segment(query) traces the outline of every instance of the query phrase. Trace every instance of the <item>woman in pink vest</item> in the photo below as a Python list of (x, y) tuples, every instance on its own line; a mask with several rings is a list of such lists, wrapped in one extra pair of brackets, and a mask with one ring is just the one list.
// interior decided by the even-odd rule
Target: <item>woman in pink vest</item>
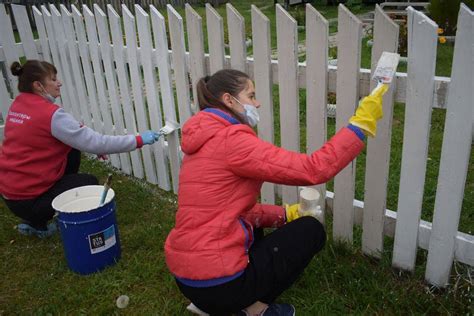
[(153, 144), (159, 135), (152, 131), (145, 131), (139, 135), (109, 136), (98, 133), (80, 123), (62, 108), (54, 103), (55, 99), (60, 96), (61, 83), (57, 78), (57, 71), (53, 64), (43, 61), (29, 60), (22, 66), (16, 61), (11, 66), (12, 75), (18, 76), (18, 88), (20, 92), (11, 105), (5, 120), (4, 138), (0, 153), (0, 194), (8, 207), (14, 214), (24, 221), (17, 226), (19, 233), (44, 237), (52, 234), (57, 230), (55, 222), (47, 225), (55, 213), (51, 205), (52, 200), (62, 192), (78, 186), (99, 184), (96, 177), (88, 174), (78, 174), (82, 151), (101, 155), (131, 151), (141, 147), (145, 144)]
[[(318, 220), (312, 217), (299, 217), (297, 207), (284, 207), (257, 203), (262, 182), (304, 186), (324, 183), (332, 178), (359, 154), (364, 147), (365, 134), (375, 135), (375, 123), (382, 115), (382, 95), (388, 87), (384, 86), (374, 94), (364, 99), (347, 127), (341, 129), (320, 149), (309, 155), (286, 150), (260, 139), (252, 129), (259, 120), (258, 109), (261, 105), (255, 98), (254, 84), (245, 73), (231, 69), (218, 71), (214, 75), (199, 80), (197, 88), (201, 111), (187, 121), (182, 132), (182, 149), (185, 154), (181, 167), (176, 224), (169, 234), (165, 244), (166, 262), (182, 293), (204, 312), (217, 315), (235, 313), (242, 315), (294, 315), (295, 309), (291, 304), (274, 304), (275, 299), (294, 282), (315, 255), (324, 246), (326, 235), (324, 228)], [(272, 232), (264, 236), (264, 227), (277, 228)]]

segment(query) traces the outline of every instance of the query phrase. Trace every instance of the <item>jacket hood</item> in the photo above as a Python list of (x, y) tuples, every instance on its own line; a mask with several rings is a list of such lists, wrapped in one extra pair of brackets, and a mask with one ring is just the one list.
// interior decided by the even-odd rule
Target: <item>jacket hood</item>
[(234, 124), (216, 114), (202, 111), (200, 111), (189, 119), (184, 125), (182, 132), (182, 141), (181, 145), (182, 151), (186, 154), (192, 154), (198, 151), (208, 140), (212, 138), (221, 130)]

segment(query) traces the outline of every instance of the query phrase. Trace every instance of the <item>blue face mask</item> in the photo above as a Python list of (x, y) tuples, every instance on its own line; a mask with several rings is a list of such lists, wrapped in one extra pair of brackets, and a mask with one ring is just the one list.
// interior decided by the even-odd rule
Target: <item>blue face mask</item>
[(46, 91), (44, 87), (41, 84), (41, 86), (43, 90), (43, 96), (44, 98), (52, 103), (54, 103), (56, 99), (55, 97), (54, 97)]
[(259, 115), (257, 107), (254, 106), (249, 104), (243, 104), (238, 100), (234, 97), (233, 97), (236, 101), (244, 107), (244, 111), (242, 114), (247, 122), (250, 126), (254, 127), (258, 124), (259, 120)]

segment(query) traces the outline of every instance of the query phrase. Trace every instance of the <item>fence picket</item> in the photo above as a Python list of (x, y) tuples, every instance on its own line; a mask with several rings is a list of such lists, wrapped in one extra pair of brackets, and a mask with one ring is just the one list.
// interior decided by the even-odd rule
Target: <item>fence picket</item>
[[(364, 200), (365, 204), (363, 220), (362, 247), (363, 252), (374, 257), (380, 258), (383, 250), (384, 225), (389, 168), (391, 143), (391, 137), (394, 94), (396, 82), (394, 81), (391, 85), (390, 89), (385, 95), (383, 99), (383, 117), (377, 124), (377, 137), (368, 139), (365, 178), (365, 196)], [(397, 52), (399, 28), (385, 13), (377, 4), (375, 11), (374, 26), (373, 32), (374, 36), (374, 44), (372, 48), (371, 71), (373, 72), (383, 51), (392, 52)], [(374, 88), (376, 83), (372, 80), (371, 85), (371, 90)]]
[(71, 63), (72, 69), (72, 73), (74, 80), (74, 88), (77, 92), (78, 102), (82, 119), (82, 123), (88, 126), (92, 126), (92, 122), (89, 109), (88, 108), (87, 98), (87, 94), (84, 82), (84, 76), (80, 62), (78, 53), (78, 49), (76, 41), (76, 34), (73, 27), (72, 17), (65, 5), (61, 5), (62, 16), (62, 20), (64, 28), (64, 33), (67, 39), (67, 45), (69, 55), (69, 59)]
[[(114, 133), (113, 125), (111, 115), (109, 109), (109, 100), (106, 87), (104, 80), (104, 75), (99, 48), (98, 37), (94, 15), (90, 9), (85, 4), (83, 7), (83, 11), (86, 27), (90, 53), (95, 81), (97, 88), (98, 102), (104, 125), (104, 130), (106, 134), (113, 135)], [(120, 161), (117, 154), (110, 155), (112, 165), (120, 169)]]
[(171, 5), (167, 5), (168, 18), (172, 53), (172, 62), (175, 78), (179, 115), (179, 121), (182, 126), (191, 115), (190, 96), (188, 75), (186, 65), (186, 57), (183, 22), (182, 18), (178, 13)]
[(94, 130), (101, 133), (105, 132), (103, 122), (99, 110), (98, 104), (98, 100), (93, 72), (88, 47), (83, 21), (83, 16), (79, 10), (73, 5), (70, 7), (72, 8), (73, 20), (78, 42), (79, 54), (82, 61), (82, 65), (84, 73), (87, 92), (89, 102), (88, 102), (92, 115), (93, 122), (92, 120)]
[(0, 80), (0, 142), (2, 141), (3, 137), (3, 126), (6, 122), (6, 118), (8, 111), (9, 108), (12, 102), (12, 101), (11, 97), (4, 80)]
[(79, 105), (77, 103), (78, 99), (74, 82), (71, 75), (72, 74), (71, 63), (67, 51), (67, 40), (64, 31), (64, 27), (62, 22), (61, 15), (55, 5), (50, 4), (50, 10), (52, 18), (52, 22), (53, 30), (56, 40), (55, 42), (57, 46), (60, 65), (62, 72), (61, 78), (63, 79), (63, 86), (61, 90), (61, 95), (64, 104), (66, 104), (70, 112), (78, 121), (82, 121)]
[[(120, 93), (120, 98), (123, 111), (120, 111), (120, 115), (122, 115), (125, 122), (126, 130), (128, 134), (137, 133), (136, 120), (135, 111), (134, 113), (131, 97), (130, 86), (128, 78), (129, 77), (123, 53), (125, 49), (123, 41), (123, 36), (121, 23), (121, 19), (115, 9), (110, 5), (108, 5), (108, 14), (113, 46), (113, 52), (117, 74)], [(133, 175), (138, 178), (143, 179), (144, 177), (144, 173), (141, 155), (140, 156), (140, 151), (135, 150), (130, 152)]]
[[(65, 80), (65, 78), (59, 53), (57, 40), (58, 40), (57, 36), (54, 31), (53, 23), (52, 19), (53, 19), (51, 14), (46, 7), (47, 6), (42, 5), (41, 7), (46, 28), (48, 41), (51, 52), (52, 58), (52, 62), (57, 69), (59, 78)], [(68, 99), (67, 88), (62, 90), (62, 94), (60, 100), (60, 102), (63, 106), (69, 113), (74, 114), (71, 110), (71, 104)], [(50, 7), (53, 7), (52, 3)]]
[[(274, 144), (274, 123), (272, 85), (271, 54), (271, 49), (270, 20), (253, 4), (251, 9), (253, 50), (254, 58), (254, 79), (255, 83), (256, 97), (263, 105), (258, 109), (261, 116), (258, 126), (258, 134), (260, 138)], [(262, 203), (275, 204), (275, 185), (271, 183), (265, 182), (262, 187), (261, 194)]]
[(22, 42), (25, 55), (27, 59), (39, 59), (39, 56), (36, 45), (34, 41), (33, 35), (31, 27), (26, 9), (26, 6), (22, 5), (16, 5), (12, 4), (11, 7), (15, 18), (15, 22)]
[[(353, 114), (359, 98), (359, 85), (358, 70), (360, 66), (361, 50), (362, 24), (360, 20), (347, 9), (344, 5), (340, 4), (338, 10), (338, 31), (337, 35), (338, 49), (338, 61), (336, 123), (336, 131), (346, 126), (349, 119)], [(354, 160), (336, 176), (334, 180), (334, 191), (335, 195), (333, 212), (334, 216), (333, 229), (333, 233), (334, 239), (347, 241), (352, 244), (353, 236), (353, 224), (354, 220), (353, 205), (355, 185), (355, 172), (356, 160)]]
[(190, 71), (190, 75), (192, 84), (193, 98), (193, 112), (196, 112), (199, 108), (196, 86), (199, 79), (203, 77), (206, 73), (204, 54), (204, 40), (202, 28), (202, 19), (194, 9), (187, 3), (185, 6), (186, 19), (186, 23), (188, 38), (189, 59)]
[(242, 15), (228, 2), (226, 5), (227, 18), (228, 26), (228, 33), (230, 50), (231, 62), (231, 67), (240, 71), (247, 72), (246, 65), (247, 50), (246, 46), (245, 31), (245, 21)]
[[(142, 82), (141, 73), (138, 62), (138, 57), (137, 53), (138, 51), (136, 35), (135, 18), (126, 6), (122, 4), (122, 13), (125, 30), (128, 61), (129, 65), (135, 108), (138, 124), (139, 131), (144, 131), (149, 129), (149, 126), (147, 122), (145, 111), (145, 104), (143, 99)], [(145, 173), (148, 181), (154, 184), (158, 183), (157, 177), (153, 163), (153, 158), (150, 146), (145, 146), (140, 150), (142, 151), (145, 168)]]
[(9, 81), (9, 86), (15, 97), (18, 93), (17, 84), (18, 86), (18, 80), (16, 76), (13, 76), (9, 70), (10, 65), (15, 61), (19, 61), (19, 57), (18, 52), (15, 46), (15, 40), (13, 36), (13, 31), (10, 18), (6, 11), (4, 4), (0, 4), (0, 29), (2, 30), (0, 33), (0, 46), (2, 46), (5, 55), (5, 59), (7, 67), (7, 77)]
[[(157, 83), (156, 79), (157, 75), (155, 69), (152, 56), (153, 45), (150, 30), (151, 32), (150, 25), (149, 16), (140, 5), (135, 5), (135, 9), (137, 20), (138, 33), (140, 44), (140, 55), (143, 68), (145, 86), (150, 124), (153, 130), (157, 130), (161, 129), (163, 125), (163, 121), (161, 113), (161, 107), (157, 89)], [(165, 161), (164, 140), (160, 138), (160, 141), (152, 147), (155, 159), (155, 165), (157, 169), (159, 187), (165, 190), (170, 190), (170, 185), (167, 162)]]
[[(299, 134), (300, 130), (299, 125), (299, 102), (298, 77), (298, 61), (297, 48), (298, 40), (296, 20), (278, 3), (276, 9), (277, 38), (278, 60), (279, 68), (278, 72), (279, 90), (281, 142), (281, 146), (288, 150), (299, 152), (300, 148)], [(283, 203), (297, 203), (297, 187), (293, 186), (282, 186), (282, 197)]]
[(42, 57), (41, 59), (51, 63), (51, 54), (48, 42), (43, 16), (41, 12), (36, 6), (32, 6), (32, 9), (35, 22), (36, 29), (38, 33), (39, 43), (40, 41), (41, 52), (40, 52)]
[[(125, 135), (123, 119), (121, 113), (121, 103), (119, 99), (116, 77), (116, 72), (113, 63), (113, 59), (109, 33), (109, 29), (107, 21), (107, 16), (97, 4), (94, 4), (94, 13), (96, 20), (100, 44), (99, 45), (102, 58), (102, 62), (105, 72), (105, 76), (107, 87), (109, 94), (109, 110), (111, 109), (115, 135)], [(128, 153), (119, 153), (120, 162), (120, 166), (123, 172), (127, 174), (131, 174), (131, 168), (130, 157)]]
[(464, 188), (468, 171), (472, 137), (471, 133), (473, 109), (473, 104), (467, 100), (473, 100), (473, 85), (474, 63), (473, 59), (474, 53), (474, 13), (466, 5), (461, 4), (458, 20), (450, 87), (448, 94), (448, 100), (437, 190), (434, 210), (433, 223), (429, 246), (428, 258), (425, 277), (427, 281), (440, 287), (445, 287), (448, 283), (455, 250), (455, 239), (457, 232), (463, 200)]
[(212, 5), (206, 2), (206, 14), (207, 28), (208, 40), (209, 54), (210, 74), (212, 74), (219, 70), (223, 69), (225, 64), (224, 34), (223, 19), (218, 13), (212, 6)]
[(431, 116), (431, 108), (434, 85), (434, 79), (436, 60), (437, 36), (437, 25), (425, 15), (409, 7), (408, 12), (408, 67), (407, 98), (406, 102), (402, 159), (395, 239), (392, 264), (397, 268), (413, 271), (415, 263), (417, 248), (418, 228), (420, 220), (425, 178)]
[[(171, 79), (171, 72), (168, 48), (168, 41), (166, 33), (166, 28), (165, 19), (157, 9), (153, 5), (149, 7), (152, 20), (152, 24), (155, 43), (155, 53), (159, 74), (161, 93), (162, 97), (163, 109), (165, 120), (177, 121), (175, 107), (175, 103), (173, 89)], [(171, 169), (171, 173), (173, 185), (173, 191), (177, 194), (179, 182), (180, 161), (179, 144), (179, 136), (178, 131), (176, 131), (166, 136), (168, 144), (168, 155)]]
[[(327, 73), (328, 63), (328, 39), (329, 25), (327, 20), (313, 7), (309, 3), (306, 6), (306, 65), (307, 69), (306, 74), (306, 140), (306, 152), (309, 154), (321, 147), (327, 141), (327, 97), (328, 77)], [(323, 198), (326, 194), (326, 185), (322, 184), (315, 187)], [(325, 212), (325, 203), (321, 203), (322, 212)]]

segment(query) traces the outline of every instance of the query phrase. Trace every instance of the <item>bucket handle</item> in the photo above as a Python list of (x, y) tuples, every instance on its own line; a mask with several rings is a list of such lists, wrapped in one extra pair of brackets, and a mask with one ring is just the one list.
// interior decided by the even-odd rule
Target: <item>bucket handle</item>
[(105, 214), (99, 217), (83, 221), (78, 222), (76, 221), (68, 221), (62, 220), (58, 218), (58, 221), (67, 225), (68, 224), (73, 225), (82, 224), (86, 224), (98, 221), (108, 216), (114, 211), (113, 207), (110, 211)]

